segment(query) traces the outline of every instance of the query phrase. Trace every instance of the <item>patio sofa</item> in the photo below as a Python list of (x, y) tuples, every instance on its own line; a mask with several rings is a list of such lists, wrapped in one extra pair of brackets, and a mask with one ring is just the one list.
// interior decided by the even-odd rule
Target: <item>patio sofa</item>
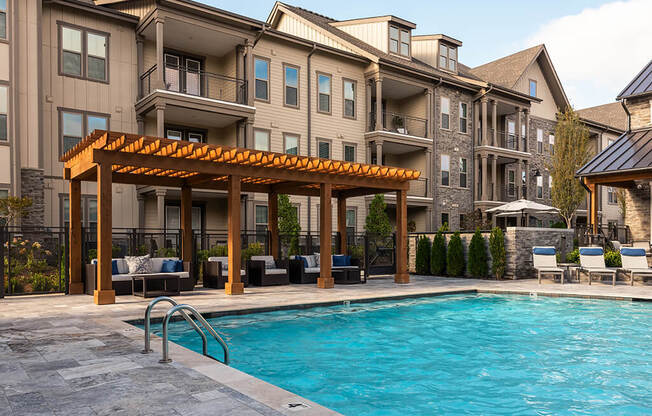
[[(224, 289), (225, 284), (228, 280), (228, 257), (209, 257), (208, 260), (202, 263), (203, 271), (203, 288)], [(246, 288), (248, 285), (248, 276), (245, 269), (240, 270), (240, 279)]]
[[(302, 284), (317, 283), (320, 272), (319, 254), (302, 256), (292, 256), (289, 262), (290, 274), (290, 281), (293, 283)], [(359, 260), (345, 255), (333, 255), (331, 261), (331, 269), (334, 273), (335, 283), (342, 284), (349, 284), (364, 283), (360, 278), (360, 264)]]
[(274, 259), (274, 256), (252, 256), (251, 259), (246, 262), (246, 272), (249, 281), (252, 285), (259, 286), (286, 285), (290, 283), (288, 272), (288, 260)]
[[(132, 276), (138, 276), (135, 274), (129, 274), (129, 270), (125, 258), (111, 259), (115, 264), (112, 275), (113, 289), (116, 295), (128, 295), (132, 294)], [(164, 258), (151, 258), (151, 272), (146, 275), (167, 274), (176, 274), (180, 276), (181, 286), (180, 291), (192, 291), (196, 283), (190, 272), (190, 262), (183, 262), (183, 271), (179, 272), (161, 272), (164, 260), (174, 260), (178, 261), (179, 259), (175, 257), (168, 257)], [(97, 260), (93, 259), (90, 264), (86, 264), (84, 270), (85, 293), (92, 296), (97, 286)]]

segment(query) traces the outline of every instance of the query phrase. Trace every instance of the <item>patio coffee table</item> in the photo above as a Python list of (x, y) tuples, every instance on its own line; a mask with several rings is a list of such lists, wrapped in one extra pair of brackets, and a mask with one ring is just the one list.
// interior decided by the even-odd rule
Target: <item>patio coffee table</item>
[[(580, 266), (579, 264), (575, 263), (558, 263), (558, 267), (562, 268), (565, 270), (564, 275), (566, 275), (568, 279), (569, 282), (572, 281), (572, 274), (571, 269), (574, 268), (579, 268)], [(562, 276), (561, 280), (561, 284), (565, 283), (564, 282), (564, 276)], [(579, 275), (578, 273), (578, 283), (580, 282)]]
[[(135, 296), (140, 296), (144, 298), (148, 298), (162, 296), (180, 296), (180, 277), (175, 274), (168, 274), (156, 273), (158, 274), (146, 275), (132, 276), (132, 294)], [(148, 282), (163, 282), (163, 289), (148, 290)], [(136, 282), (138, 281), (142, 282), (142, 290), (138, 291), (136, 289)], [(175, 282), (172, 284), (169, 282)]]

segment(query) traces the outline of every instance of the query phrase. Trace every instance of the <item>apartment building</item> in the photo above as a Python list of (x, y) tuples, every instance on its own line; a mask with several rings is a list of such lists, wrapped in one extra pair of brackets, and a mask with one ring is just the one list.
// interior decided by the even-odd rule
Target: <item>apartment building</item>
[[(543, 44), (472, 69), (460, 63), (464, 43), (444, 34), (418, 35), (416, 24), (392, 15), (341, 21), (280, 2), (274, 4), (266, 23), (189, 0), (0, 0), (0, 193), (30, 196), (35, 204), (23, 224), (56, 226), (65, 224), (68, 218), (67, 184), (63, 179), (59, 156), (94, 129), (106, 129), (194, 141), (421, 169), (423, 177), (412, 185), (408, 198), (408, 218), (418, 230), (432, 230), (444, 223), (457, 230), (467, 215), (522, 197), (550, 203), (549, 159), (554, 149), (555, 113), (569, 104)], [(114, 185), (114, 226), (178, 229), (180, 224), (179, 191), (161, 186)], [(226, 231), (226, 197), (222, 191), (193, 191), (193, 229)], [(244, 194), (241, 206), (245, 229), (265, 230), (268, 216), (266, 195)], [(293, 196), (303, 231), (319, 231), (318, 200)], [(363, 231), (369, 197), (347, 200), (347, 225), (351, 231)], [(96, 220), (96, 190), (91, 182), (83, 185), (83, 225), (93, 227)], [(617, 127), (585, 119), (603, 143), (620, 132)], [(395, 210), (395, 197), (387, 194), (388, 210)]]

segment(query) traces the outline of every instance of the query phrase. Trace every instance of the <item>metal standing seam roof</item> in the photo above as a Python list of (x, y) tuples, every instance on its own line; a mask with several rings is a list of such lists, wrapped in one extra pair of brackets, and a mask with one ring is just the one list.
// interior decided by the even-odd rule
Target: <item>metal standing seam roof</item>
[(620, 93), (617, 97), (618, 100), (634, 96), (643, 95), (648, 93), (652, 93), (652, 59), (639, 73)]
[(576, 172), (578, 177), (590, 176), (613, 173), (620, 173), (628, 171), (636, 171), (644, 169), (652, 169), (652, 129), (647, 129), (626, 133), (620, 136), (618, 140), (606, 148)]

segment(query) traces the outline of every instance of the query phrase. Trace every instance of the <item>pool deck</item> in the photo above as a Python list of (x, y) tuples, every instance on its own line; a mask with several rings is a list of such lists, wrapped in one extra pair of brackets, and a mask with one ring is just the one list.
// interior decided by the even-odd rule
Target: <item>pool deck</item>
[[(160, 364), (160, 340), (153, 336), (153, 353), (142, 355), (143, 331), (123, 321), (142, 319), (146, 305), (151, 300), (127, 296), (118, 296), (115, 305), (95, 306), (91, 296), (48, 295), (0, 298), (0, 415), (218, 415), (319, 415), (338, 414), (317, 404), (171, 343), (170, 348), (171, 364)], [(247, 289), (244, 296), (228, 296), (217, 290), (198, 290), (174, 298), (180, 303), (188, 303), (202, 312), (238, 311), (242, 313), (303, 305), (337, 303), (347, 300), (367, 300), (472, 291), (495, 293), (513, 293), (652, 301), (652, 285), (619, 283), (615, 288), (606, 283), (556, 284), (546, 281), (541, 286), (534, 280), (502, 281), (411, 276), (411, 284), (396, 285), (391, 278), (371, 278), (366, 285), (339, 286), (326, 290), (310, 285), (296, 285)], [(168, 304), (156, 308), (152, 316), (160, 319)]]

